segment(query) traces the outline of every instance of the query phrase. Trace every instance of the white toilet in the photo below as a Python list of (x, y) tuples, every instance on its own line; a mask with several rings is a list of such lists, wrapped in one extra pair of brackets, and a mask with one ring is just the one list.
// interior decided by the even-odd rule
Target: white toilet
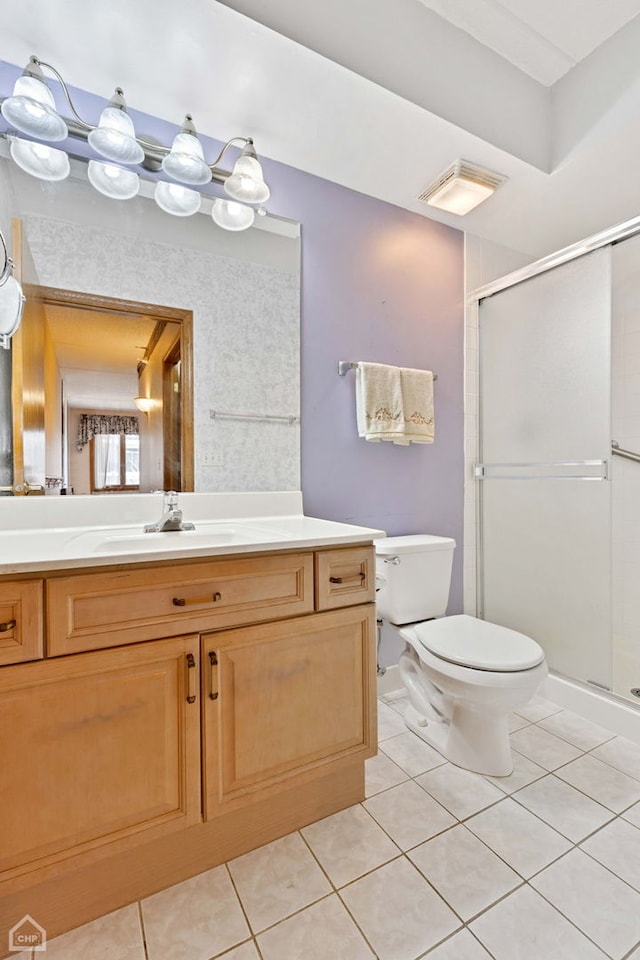
[(513, 768), (507, 721), (510, 710), (526, 705), (548, 673), (543, 651), (533, 639), (513, 630), (466, 615), (445, 616), (448, 599), (455, 540), (425, 534), (376, 540), (377, 615), (396, 628), (407, 645), (399, 660), (400, 677), (407, 690), (410, 703), (404, 716), (407, 726), (454, 764), (477, 773), (493, 776), (508, 776)]

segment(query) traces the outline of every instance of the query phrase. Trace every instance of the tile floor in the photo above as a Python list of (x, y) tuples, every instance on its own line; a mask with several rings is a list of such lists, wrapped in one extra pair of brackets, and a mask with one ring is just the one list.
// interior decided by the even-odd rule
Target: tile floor
[[(371, 960), (599, 960), (640, 960), (640, 747), (538, 698), (510, 719), (516, 769), (508, 779), (485, 778), (455, 768), (406, 729), (402, 720), (403, 698), (393, 694), (379, 703), (380, 754), (367, 763), (367, 799), (362, 803), (48, 942), (46, 960)], [(21, 953), (18, 960), (37, 960)]]

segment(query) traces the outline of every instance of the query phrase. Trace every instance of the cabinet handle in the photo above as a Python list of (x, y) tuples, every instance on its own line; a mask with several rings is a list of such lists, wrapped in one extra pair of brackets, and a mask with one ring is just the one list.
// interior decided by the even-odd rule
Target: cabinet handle
[(186, 699), (188, 703), (192, 703), (196, 702), (196, 663), (194, 655), (191, 653), (186, 654), (187, 680), (187, 684), (188, 694)]
[(174, 597), (172, 600), (173, 606), (183, 607), (188, 605), (208, 603), (212, 602), (215, 603), (221, 600), (222, 596), (220, 592), (216, 592), (212, 594), (203, 597), (185, 598), (178, 598)]
[(16, 627), (17, 623), (16, 619), (12, 619), (5, 622), (0, 623), (0, 632), (7, 632), (14, 629)]
[(217, 689), (215, 689), (217, 685), (217, 673), (218, 659), (215, 651), (209, 651), (210, 671), (210, 687), (209, 698), (212, 700), (216, 700), (219, 694)]
[(329, 578), (330, 583), (339, 584), (346, 584), (354, 582), (360, 582), (364, 580), (367, 575), (363, 572), (359, 572), (358, 574), (352, 577), (348, 578), (337, 577), (331, 576)]

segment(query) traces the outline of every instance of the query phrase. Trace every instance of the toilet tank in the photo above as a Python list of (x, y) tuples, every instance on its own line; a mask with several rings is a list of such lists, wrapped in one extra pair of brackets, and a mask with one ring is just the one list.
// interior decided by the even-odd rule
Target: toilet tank
[(376, 561), (377, 615), (394, 624), (405, 624), (445, 615), (448, 601), (455, 539), (421, 534), (380, 539), (375, 541)]

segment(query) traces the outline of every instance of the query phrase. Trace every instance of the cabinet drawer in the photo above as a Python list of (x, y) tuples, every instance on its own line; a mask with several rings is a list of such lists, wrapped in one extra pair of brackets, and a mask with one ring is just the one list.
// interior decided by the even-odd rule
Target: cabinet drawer
[(370, 602), (375, 599), (375, 557), (373, 546), (340, 549), (318, 552), (315, 557), (317, 590), (316, 597), (316, 610), (324, 610)]
[(8, 581), (0, 583), (0, 664), (17, 663), (42, 658), (43, 654), (43, 621), (42, 580), (35, 581)]
[(253, 558), (230, 559), (100, 574), (87, 574), (48, 580), (47, 585), (47, 649), (50, 656), (120, 645), (179, 634), (296, 616), (313, 610), (313, 555), (309, 553)]

